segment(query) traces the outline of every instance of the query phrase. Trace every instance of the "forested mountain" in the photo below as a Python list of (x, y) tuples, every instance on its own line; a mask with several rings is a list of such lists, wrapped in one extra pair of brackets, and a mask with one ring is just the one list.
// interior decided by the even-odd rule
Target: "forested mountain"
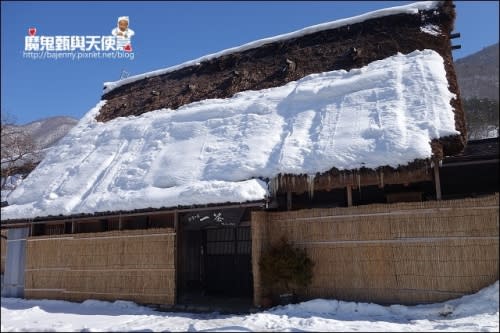
[(468, 139), (478, 139), (498, 136), (499, 120), (499, 43), (489, 46), (478, 52), (455, 61), (455, 66), (464, 109), (466, 116), (468, 135)]

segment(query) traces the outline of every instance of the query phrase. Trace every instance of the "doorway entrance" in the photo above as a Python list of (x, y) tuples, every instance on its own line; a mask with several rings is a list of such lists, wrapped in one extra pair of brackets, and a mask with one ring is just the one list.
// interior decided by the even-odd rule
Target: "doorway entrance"
[(178, 264), (177, 273), (178, 303), (183, 304), (203, 303), (218, 298), (246, 298), (251, 299), (253, 295), (253, 281), (251, 261), (251, 237), (249, 212), (244, 208), (229, 208), (231, 209), (211, 210), (181, 214), (179, 218), (178, 239)]

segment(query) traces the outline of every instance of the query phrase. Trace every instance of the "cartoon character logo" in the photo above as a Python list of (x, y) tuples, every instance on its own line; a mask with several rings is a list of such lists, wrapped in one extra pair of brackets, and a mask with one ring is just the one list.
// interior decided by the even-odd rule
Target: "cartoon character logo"
[(122, 16), (118, 18), (117, 25), (112, 31), (112, 35), (116, 37), (116, 43), (117, 49), (121, 49), (127, 52), (131, 52), (132, 50), (131, 41), (131, 37), (135, 34), (133, 30), (129, 28), (129, 16)]

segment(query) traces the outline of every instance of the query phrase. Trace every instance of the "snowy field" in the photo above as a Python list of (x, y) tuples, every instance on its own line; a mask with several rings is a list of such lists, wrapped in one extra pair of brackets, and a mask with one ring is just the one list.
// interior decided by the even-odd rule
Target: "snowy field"
[(89, 300), (82, 303), (42, 300), (27, 300), (12, 298), (1, 298), (1, 331), (83, 331), (87, 332), (110, 331), (129, 331), (140, 332), (163, 331), (233, 331), (237, 332), (258, 331), (438, 331), (466, 331), (499, 332), (499, 281), (473, 295), (441, 303), (413, 306), (394, 305), (390, 306), (382, 306), (374, 304), (318, 299), (294, 305), (280, 306), (259, 313), (246, 315), (222, 315), (215, 313), (200, 314), (164, 312), (160, 312), (125, 301), (108, 302)]

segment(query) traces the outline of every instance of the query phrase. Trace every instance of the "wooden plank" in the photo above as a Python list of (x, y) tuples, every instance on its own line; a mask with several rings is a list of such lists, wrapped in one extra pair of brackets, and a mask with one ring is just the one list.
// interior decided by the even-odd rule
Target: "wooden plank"
[(142, 216), (149, 215), (147, 216), (159, 215), (163, 215), (167, 213), (176, 211), (179, 212), (191, 212), (204, 211), (212, 209), (222, 209), (244, 207), (265, 207), (265, 200), (251, 203), (242, 203), (231, 205), (207, 205), (203, 207), (173, 209), (175, 208), (156, 211), (137, 213), (113, 213), (109, 215), (97, 215), (81, 217), (69, 215), (65, 218), (54, 219), (50, 218), (34, 221), (29, 220), (31, 219), (21, 220), (12, 220), (15, 222), (9, 222), (10, 220), (2, 221), (1, 227), (2, 229), (13, 228), (18, 228), (29, 227), (30, 223), (37, 224), (45, 224), (48, 222), (59, 222), (68, 221), (71, 219), (76, 219), (80, 222), (89, 220), (94, 221), (101, 218), (113, 218), (120, 217), (123, 215), (127, 217)]
[(440, 182), (439, 167), (439, 163), (438, 161), (434, 161), (434, 176), (436, 191), (436, 200), (441, 200), (442, 198), (441, 187)]
[(179, 215), (178, 211), (175, 211), (174, 214), (174, 230), (177, 234), (178, 230), (179, 218), (178, 214)]
[(179, 267), (178, 269), (179, 261), (178, 257), (179, 255), (179, 215), (178, 211), (174, 211), (174, 230), (175, 234), (174, 245), (174, 266), (176, 271), (174, 275), (174, 284), (175, 282), (174, 291), (174, 304), (178, 304), (179, 299), (178, 301), (179, 292), (178, 294), (179, 272)]
[(287, 209), (288, 211), (292, 210), (292, 193), (293, 192), (289, 191), (287, 193)]
[(348, 186), (346, 187), (347, 191), (347, 201), (348, 207), (351, 207), (352, 205), (352, 190), (351, 186)]

